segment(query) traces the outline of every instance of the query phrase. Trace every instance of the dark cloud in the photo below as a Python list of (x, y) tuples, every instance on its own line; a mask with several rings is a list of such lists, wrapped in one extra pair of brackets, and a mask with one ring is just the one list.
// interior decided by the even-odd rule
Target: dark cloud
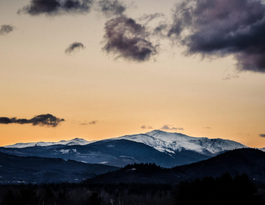
[(174, 22), (169, 31), (168, 36), (176, 40), (181, 44), (187, 47), (187, 54), (191, 55), (198, 53), (204, 56), (209, 56), (222, 57), (228, 55), (233, 55), (237, 61), (237, 68), (242, 71), (265, 72), (265, 42), (264, 38), (265, 34), (265, 5), (262, 0), (186, 0), (176, 5), (174, 13)]
[(265, 134), (259, 134), (260, 137), (265, 137)]
[(38, 125), (42, 126), (55, 127), (61, 122), (66, 120), (62, 119), (61, 119), (54, 116), (50, 114), (41, 114), (43, 115), (38, 115), (34, 117), (31, 119), (22, 119), (12, 118), (4, 117), (0, 117), (0, 124), (9, 124), (13, 123), (22, 124), (31, 124), (34, 126)]
[(54, 15), (70, 13), (76, 14), (77, 13), (88, 13), (91, 9), (93, 2), (93, 0), (31, 0), (30, 4), (24, 7), (20, 10), (19, 9), (18, 13), (25, 13), (34, 16), (42, 14), (50, 15)]
[(14, 27), (10, 25), (2, 25), (0, 29), (0, 35), (6, 35), (13, 31), (14, 29)]
[(97, 3), (98, 8), (96, 9), (103, 13), (106, 17), (117, 16), (123, 15), (126, 9), (126, 6), (122, 3), (117, 0), (101, 0), (97, 2)]
[(152, 126), (144, 125), (140, 127), (142, 128), (140, 129), (153, 129)]
[(98, 123), (98, 121), (90, 121), (92, 122), (87, 122), (89, 123), (85, 122), (80, 124), (81, 125), (94, 125)]
[(165, 125), (159, 129), (166, 130), (183, 130), (185, 129), (180, 127), (180, 128), (169, 126), (171, 125)]
[(77, 50), (84, 49), (85, 47), (82, 43), (78, 42), (73, 42), (75, 43), (70, 44), (66, 50), (65, 49), (65, 53), (68, 53), (69, 54)]
[(157, 46), (153, 45), (148, 39), (150, 34), (144, 26), (135, 22), (135, 20), (123, 16), (123, 17), (114, 18), (106, 22), (105, 27), (105, 33), (104, 37), (106, 44), (103, 49), (108, 53), (112, 53), (116, 55), (125, 59), (135, 61), (141, 62), (149, 60), (151, 56), (157, 54)]

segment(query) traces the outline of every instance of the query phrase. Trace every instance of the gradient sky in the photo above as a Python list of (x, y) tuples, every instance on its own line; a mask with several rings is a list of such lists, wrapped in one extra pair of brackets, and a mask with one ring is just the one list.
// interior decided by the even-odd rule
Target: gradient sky
[[(129, 134), (143, 133), (156, 129), (166, 128), (165, 131), (178, 132), (192, 136), (201, 137), (231, 139), (252, 147), (265, 147), (265, 139), (259, 135), (265, 134), (265, 69), (261, 66), (256, 69), (248, 68), (239, 70), (237, 66), (238, 62), (251, 61), (248, 49), (237, 50), (219, 49), (217, 53), (205, 53), (205, 50), (197, 50), (186, 56), (187, 46), (171, 38), (151, 35), (146, 38), (155, 45), (160, 45), (157, 49), (157, 54), (141, 61), (128, 58), (121, 53), (119, 58), (113, 53), (104, 51), (105, 22), (119, 17), (112, 15), (106, 16), (96, 8), (96, 0), (93, 5), (90, 12), (53, 14), (42, 13), (36, 16), (25, 12), (16, 13), (21, 9), (30, 4), (32, 0), (0, 0), (0, 26), (7, 25), (11, 26), (13, 30), (0, 32), (0, 67), (1, 71), (0, 80), (0, 117), (31, 119), (35, 116), (48, 113), (65, 120), (55, 127), (11, 123), (7, 124), (0, 124), (0, 146), (19, 142), (40, 141), (53, 141), (66, 140), (78, 137), (88, 140), (97, 140)], [(164, 14), (145, 25), (146, 29), (150, 29), (160, 22), (165, 22), (172, 29), (175, 21), (173, 15), (176, 10), (178, 1), (173, 0), (161, 1), (156, 0), (134, 1), (125, 0), (121, 3), (127, 8), (123, 15), (126, 19), (131, 18), (141, 25), (147, 23), (140, 19), (145, 15), (160, 13)], [(82, 43), (71, 49), (67, 54), (66, 49), (75, 42)], [(197, 32), (202, 28), (196, 25)], [(265, 15), (264, 9), (260, 13)], [(202, 54), (207, 54), (203, 59)], [(264, 44), (264, 40), (259, 43)], [(260, 55), (265, 59), (265, 55)]]

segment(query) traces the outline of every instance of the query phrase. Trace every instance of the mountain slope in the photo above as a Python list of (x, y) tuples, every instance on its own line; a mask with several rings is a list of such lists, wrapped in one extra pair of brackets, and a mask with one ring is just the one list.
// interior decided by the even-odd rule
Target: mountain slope
[(70, 160), (67, 161), (62, 159), (55, 158), (27, 157), (21, 157), (5, 154), (0, 152), (0, 183), (4, 184), (15, 183), (31, 183), (68, 182), (79, 182), (87, 178), (93, 177), (96, 175), (108, 172), (117, 170), (118, 168), (104, 165), (92, 164), (87, 164)]
[(102, 183), (106, 184), (110, 183), (156, 183), (175, 184), (187, 180), (194, 180), (195, 178), (212, 177), (219, 177), (225, 173), (230, 173), (233, 177), (237, 174), (241, 174), (246, 173), (253, 181), (261, 183), (265, 183), (265, 153), (259, 150), (255, 149), (246, 148), (226, 152), (210, 159), (195, 163), (181, 166), (169, 169), (164, 169), (156, 167), (154, 168), (152, 167), (153, 165), (146, 166), (142, 165), (129, 165), (124, 168), (114, 172), (101, 175), (96, 177), (92, 179), (87, 180), (87, 183)]

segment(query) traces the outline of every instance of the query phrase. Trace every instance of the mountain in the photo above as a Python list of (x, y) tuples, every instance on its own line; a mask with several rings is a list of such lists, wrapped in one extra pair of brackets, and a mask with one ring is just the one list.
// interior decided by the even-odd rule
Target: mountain
[(197, 152), (204, 155), (213, 156), (222, 152), (236, 149), (245, 148), (246, 146), (234, 141), (221, 139), (220, 138), (216, 139), (211, 139), (204, 137), (192, 137), (179, 133), (172, 133), (166, 132), (159, 130), (153, 130), (155, 131), (148, 132), (144, 134), (132, 135), (128, 135), (113, 139), (124, 139), (133, 141), (143, 143), (156, 149), (161, 152), (172, 153), (180, 152), (183, 150), (188, 150)]
[(2, 147), (0, 147), (1, 152), (13, 155), (22, 156), (32, 156), (69, 159), (88, 163), (103, 164), (121, 167), (133, 163), (154, 163), (160, 166), (168, 168), (172, 167), (196, 162), (210, 158), (226, 151), (245, 147), (245, 146), (235, 141), (219, 139), (213, 139), (192, 137), (179, 133), (170, 133), (157, 130), (156, 130), (142, 134), (132, 135), (128, 135), (116, 138), (91, 142), (77, 138), (69, 141), (49, 142), (25, 143), (20, 143), (13, 145)]
[(212, 177), (219, 177), (226, 173), (229, 173), (233, 176), (246, 173), (253, 182), (260, 183), (265, 183), (265, 153), (257, 149), (244, 148), (226, 152), (210, 159), (187, 165), (180, 166), (169, 169), (162, 168), (151, 164), (138, 164), (128, 165), (120, 170), (98, 176), (94, 178), (86, 180), (86, 183), (114, 184), (121, 183), (137, 183), (176, 184), (182, 181), (186, 181), (193, 180), (197, 178)]
[(117, 140), (104, 140), (85, 145), (77, 145), (71, 146), (57, 145), (38, 147), (14, 148), (0, 148), (0, 151), (9, 154), (20, 156), (33, 156), (55, 158), (61, 158), (67, 160), (72, 160), (96, 164), (102, 164), (120, 167), (133, 163), (154, 163), (161, 166), (166, 167), (173, 167), (177, 165), (180, 165), (199, 161), (204, 159), (208, 159), (210, 157), (198, 153), (186, 150), (179, 152), (168, 154), (157, 150), (152, 147), (145, 145), (145, 144), (123, 139)]
[(8, 145), (3, 147), (8, 148), (22, 148), (38, 146), (42, 147), (43, 146), (61, 145), (65, 145), (69, 146), (74, 145), (85, 145), (93, 142), (95, 141), (87, 141), (83, 139), (79, 138), (74, 138), (76, 139), (68, 140), (63, 140), (56, 142), (39, 142), (21, 143), (17, 143), (13, 145)]
[(107, 165), (89, 164), (83, 163), (70, 160), (66, 160), (55, 158), (28, 157), (21, 157), (5, 154), (0, 152), (0, 184), (8, 184), (31, 183), (45, 183), (74, 182), (79, 182), (85, 179), (93, 177), (96, 175), (105, 173), (111, 171), (117, 170), (117, 167), (105, 166)]

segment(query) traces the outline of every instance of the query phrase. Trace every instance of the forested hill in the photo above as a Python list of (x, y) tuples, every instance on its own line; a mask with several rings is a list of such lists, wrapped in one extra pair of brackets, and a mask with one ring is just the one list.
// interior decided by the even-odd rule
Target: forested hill
[(229, 173), (233, 176), (240, 174), (246, 173), (249, 177), (249, 178), (255, 182), (265, 183), (265, 153), (261, 151), (256, 149), (245, 148), (227, 152), (206, 160), (188, 165), (180, 166), (169, 169), (162, 168), (153, 164), (137, 164), (126, 166), (120, 170), (98, 176), (92, 179), (87, 180), (86, 183), (133, 183), (153, 183), (172, 184), (176, 184), (182, 181), (188, 180), (192, 180), (197, 178), (210, 177), (219, 177), (225, 173)]

